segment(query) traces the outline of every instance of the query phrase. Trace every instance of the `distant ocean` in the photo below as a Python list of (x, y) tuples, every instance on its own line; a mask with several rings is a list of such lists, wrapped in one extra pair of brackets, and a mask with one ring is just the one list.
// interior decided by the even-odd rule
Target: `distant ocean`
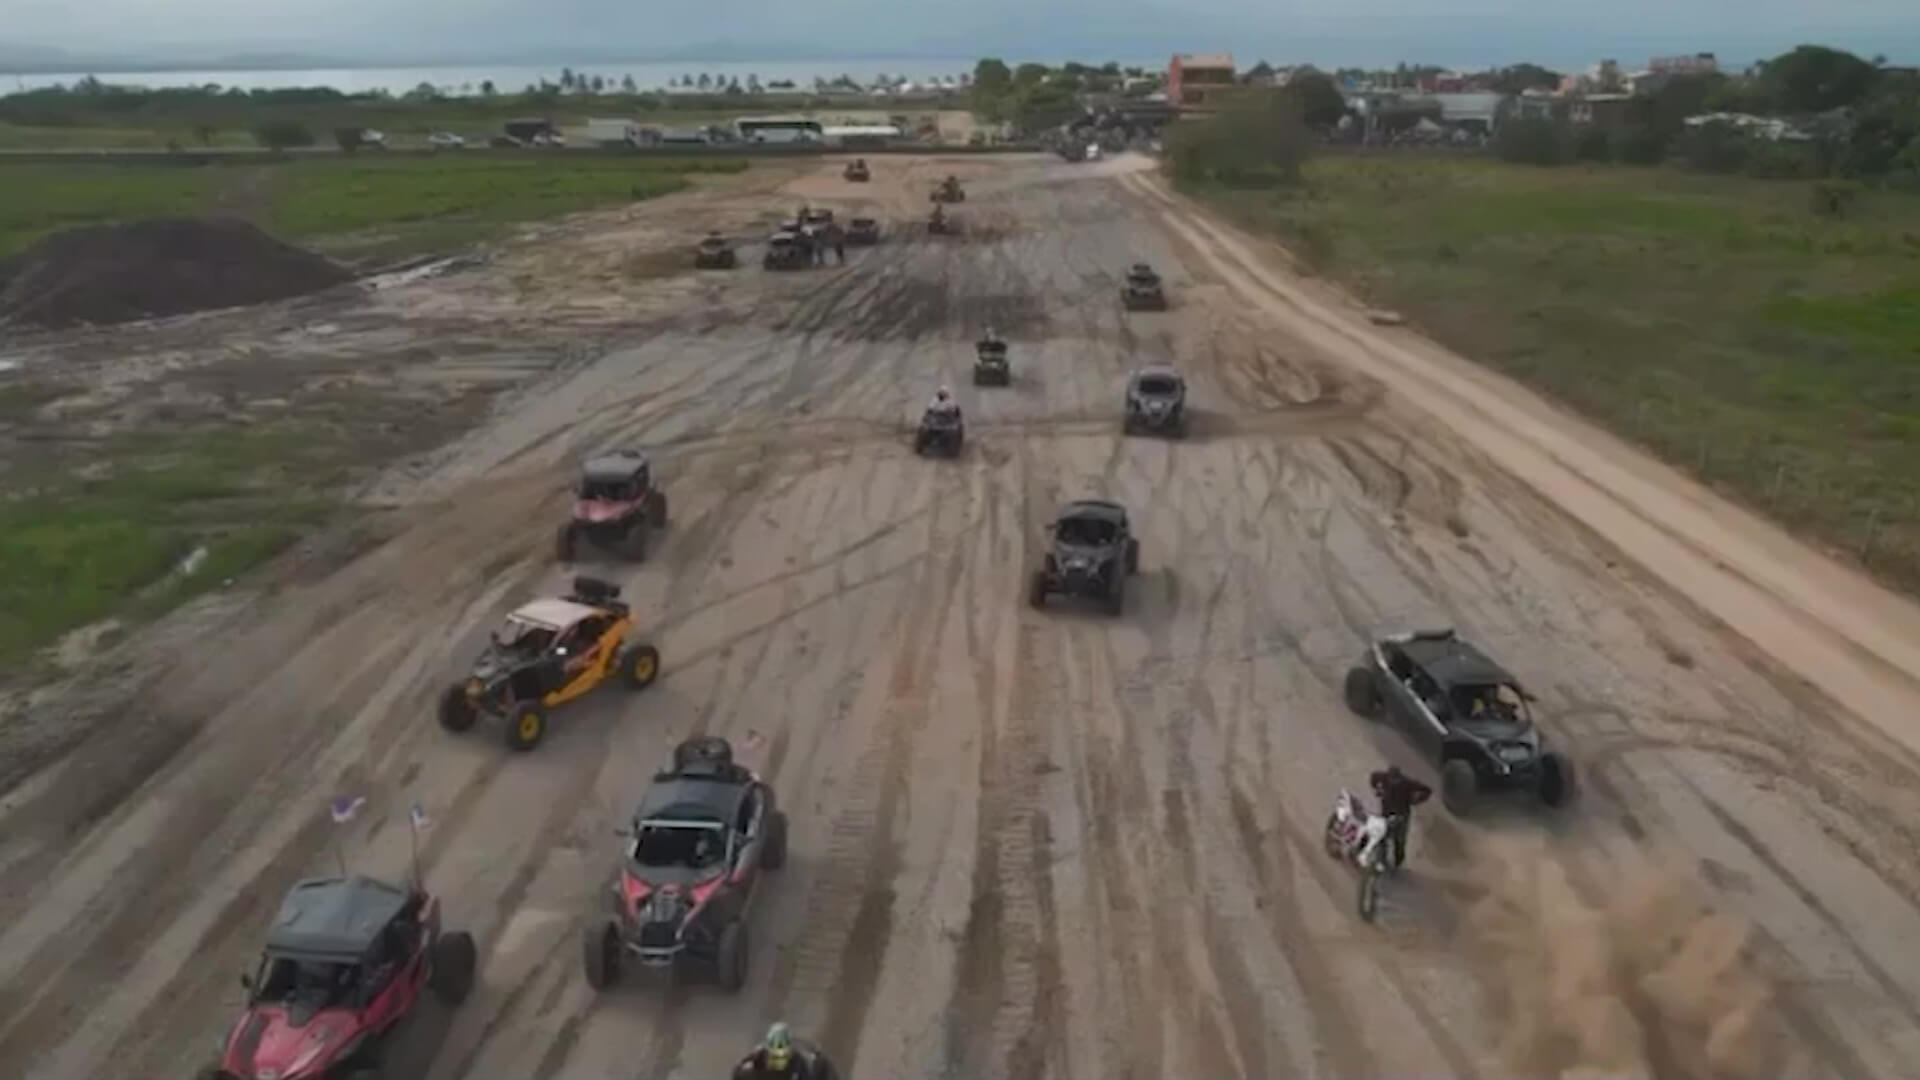
[[(344, 92), (388, 91), (398, 95), (428, 83), (444, 93), (476, 92), (482, 83), (490, 80), (501, 93), (518, 92), (543, 80), (558, 83), (564, 64), (546, 66), (470, 66), (391, 68), (128, 72), (103, 71), (50, 74), (0, 74), (0, 94), (74, 83), (89, 75), (105, 83), (157, 87), (185, 87), (211, 84), (249, 89), (329, 86)], [(782, 80), (810, 88), (815, 78), (834, 79), (846, 74), (864, 85), (883, 74), (918, 82), (970, 73), (974, 59), (872, 59), (865, 60), (730, 62), (709, 61), (609, 63), (574, 67), (575, 75), (598, 76), (615, 88), (629, 75), (640, 89), (667, 89), (670, 81), (703, 73), (726, 80), (738, 78), (743, 86), (751, 75), (763, 84)]]

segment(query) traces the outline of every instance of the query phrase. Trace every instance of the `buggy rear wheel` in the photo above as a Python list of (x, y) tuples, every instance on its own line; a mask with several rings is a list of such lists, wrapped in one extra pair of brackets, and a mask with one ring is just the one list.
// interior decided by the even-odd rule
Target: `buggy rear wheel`
[(1359, 716), (1370, 719), (1378, 718), (1381, 708), (1379, 687), (1374, 672), (1365, 666), (1354, 666), (1347, 671), (1343, 685), (1343, 696), (1350, 711)]
[(597, 992), (618, 983), (621, 966), (621, 945), (615, 927), (609, 921), (597, 921), (584, 926), (582, 933), (582, 956), (584, 975), (589, 986)]
[(1466, 817), (1472, 812), (1478, 792), (1478, 777), (1470, 763), (1456, 758), (1445, 763), (1441, 773), (1442, 789), (1442, 800), (1449, 812), (1458, 817)]
[(465, 1000), (472, 990), (477, 964), (477, 951), (473, 937), (466, 931), (443, 932), (433, 944), (430, 984), (437, 997), (449, 1006), (457, 1006)]
[(623, 652), (621, 667), (630, 689), (639, 690), (648, 687), (657, 679), (660, 657), (657, 647), (651, 644), (641, 643), (630, 646)]
[(504, 730), (505, 741), (509, 748), (518, 751), (530, 751), (544, 739), (548, 725), (548, 715), (546, 710), (538, 701), (523, 701), (515, 704), (508, 714)]
[(745, 987), (748, 971), (748, 952), (749, 942), (746, 924), (736, 919), (725, 927), (720, 934), (714, 959), (716, 980), (721, 989), (730, 994), (736, 994)]
[(1540, 774), (1537, 792), (1541, 802), (1548, 807), (1557, 809), (1565, 806), (1572, 800), (1576, 788), (1574, 768), (1571, 761), (1557, 751), (1548, 751), (1543, 754), (1539, 765)]
[(1045, 572), (1041, 570), (1035, 570), (1031, 577), (1028, 600), (1031, 606), (1036, 609), (1043, 609), (1049, 592), (1047, 578)]
[(470, 729), (476, 721), (478, 710), (468, 696), (464, 682), (447, 687), (441, 697), (438, 708), (439, 723), (447, 731), (461, 733)]
[(1125, 564), (1126, 573), (1130, 575), (1138, 573), (1140, 548), (1137, 538), (1129, 538), (1126, 545)]
[(556, 559), (563, 563), (570, 563), (574, 560), (577, 544), (576, 531), (573, 524), (569, 523), (559, 528), (556, 538)]
[(650, 494), (647, 507), (647, 521), (654, 528), (664, 527), (668, 521), (668, 500), (666, 494), (656, 490)]
[(769, 817), (767, 836), (761, 862), (764, 868), (770, 870), (779, 870), (783, 868), (787, 857), (788, 835), (788, 819), (784, 812), (776, 812)]

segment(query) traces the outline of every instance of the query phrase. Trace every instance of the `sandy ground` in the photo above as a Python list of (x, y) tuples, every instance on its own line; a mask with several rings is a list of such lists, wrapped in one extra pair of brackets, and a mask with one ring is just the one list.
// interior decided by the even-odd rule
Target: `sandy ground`
[[(773, 190), (709, 192), (560, 226), (480, 267), (392, 286), (359, 303), (363, 319), (445, 320), (508, 341), (564, 324), (582, 350), (461, 439), (389, 473), (367, 498), (390, 509), (381, 545), (344, 559), (284, 567), (268, 588), (181, 613), (123, 648), (146, 659), (138, 696), (0, 801), (0, 1074), (39, 1077), (184, 1075), (202, 1061), (241, 1001), (236, 983), (285, 884), (336, 859), (397, 876), (408, 868), (407, 804), (418, 798), (434, 819), (419, 853), (428, 881), (482, 944), (481, 987), (456, 1013), (423, 1015), (392, 1052), (429, 1077), (716, 1077), (777, 1016), (820, 1038), (855, 1076), (1510, 1076), (1516, 972), (1535, 971), (1546, 999), (1622, 975), (1609, 957), (1647, 949), (1693, 1015), (1632, 1009), (1604, 1031), (1633, 1072), (1696, 1075), (1679, 1043), (1725, 1048), (1763, 1028), (1790, 1041), (1795, 1076), (1899, 1077), (1920, 1053), (1920, 868), (1916, 867), (1920, 618), (1912, 609), (1542, 403), (1293, 273), (1275, 251), (1195, 213), (1128, 158), (1093, 164), (880, 159), (865, 190), (822, 171)], [(1469, 824), (1423, 809), (1408, 874), (1390, 883), (1378, 925), (1352, 916), (1352, 878), (1318, 851), (1328, 801), (1386, 758), (1428, 775), (1403, 744), (1344, 712), (1338, 681), (1371, 633), (1438, 622), (1460, 626), (1531, 683), (1542, 719), (1582, 766), (1585, 796), (1570, 814), (1496, 813)], [(608, 872), (618, 824), (674, 741), (695, 730), (729, 735), (778, 786), (792, 815), (792, 860), (757, 919), (750, 985), (739, 997), (649, 979), (596, 998), (581, 979), (575, 929)], [(563, 713), (537, 753), (511, 756), (487, 728), (454, 738), (432, 722), (432, 699), (506, 608), (566, 581), (550, 552), (571, 461), (621, 443), (653, 452), (676, 517), (648, 564), (599, 568), (622, 582), (666, 654), (663, 680), (640, 697), (610, 692)], [(1021, 586), (1056, 503), (1091, 493), (1127, 503), (1143, 538), (1142, 572), (1124, 617), (1024, 606)], [(841, 267), (783, 275), (685, 273), (654, 251), (713, 226), (749, 234), (800, 199), (879, 212), (891, 234)], [(1184, 443), (1121, 438), (1117, 415), (1126, 371), (1148, 360), (1189, 373), (1198, 420)], [(968, 407), (970, 443), (959, 462), (916, 460), (906, 445), (913, 415), (942, 380)], [(1686, 878), (1743, 930), (1690, 938), (1691, 900), (1614, 904), (1646, 866)], [(915, 231), (930, 181), (949, 170), (970, 180), (958, 239)], [(967, 387), (971, 339), (990, 322), (1014, 342), (1011, 389)], [(1137, 258), (1163, 269), (1174, 310), (1128, 316), (1117, 302), (1121, 272)], [(368, 795), (366, 816), (337, 833), (324, 808), (341, 791)], [(1486, 851), (1528, 851), (1490, 896)], [(1763, 1008), (1728, 983), (1770, 992)]]

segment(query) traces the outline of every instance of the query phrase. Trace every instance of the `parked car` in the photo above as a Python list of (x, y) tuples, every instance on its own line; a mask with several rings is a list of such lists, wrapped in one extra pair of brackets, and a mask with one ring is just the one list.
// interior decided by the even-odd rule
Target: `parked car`
[(430, 147), (436, 149), (460, 149), (466, 147), (466, 140), (458, 134), (442, 131), (438, 131), (429, 135), (427, 142)]

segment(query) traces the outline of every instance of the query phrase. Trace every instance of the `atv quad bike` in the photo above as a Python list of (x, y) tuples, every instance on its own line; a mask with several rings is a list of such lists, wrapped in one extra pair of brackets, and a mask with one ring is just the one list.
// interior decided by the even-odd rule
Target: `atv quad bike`
[(1127, 511), (1110, 500), (1088, 499), (1066, 504), (1049, 527), (1052, 542), (1041, 566), (1032, 572), (1028, 600), (1035, 609), (1044, 608), (1050, 593), (1102, 599), (1109, 613), (1120, 614), (1124, 609), (1126, 579), (1138, 571), (1139, 543), (1131, 534)]
[(923, 415), (915, 436), (914, 449), (916, 454), (942, 453), (950, 457), (958, 457), (962, 450), (964, 439), (964, 425), (962, 416), (958, 408), (948, 413), (929, 409)]
[(868, 246), (877, 244), (880, 238), (880, 230), (878, 221), (870, 217), (855, 217), (849, 220), (845, 234), (845, 243), (854, 246)]
[(698, 245), (695, 255), (695, 266), (699, 269), (732, 269), (738, 265), (737, 251), (731, 243), (718, 233), (709, 233)]
[(718, 736), (697, 736), (676, 746), (672, 766), (656, 774), (626, 828), (618, 830), (623, 850), (607, 897), (610, 910), (589, 920), (582, 934), (582, 965), (588, 984), (597, 991), (618, 983), (628, 962), (661, 969), (693, 964), (709, 972), (725, 991), (736, 994), (745, 986), (749, 955), (748, 922), (766, 871), (779, 871), (786, 861), (788, 821), (778, 807), (773, 788), (753, 772), (735, 762), (730, 744)]
[(644, 454), (636, 450), (623, 450), (588, 460), (583, 464), (570, 519), (558, 529), (555, 552), (561, 562), (572, 562), (582, 542), (620, 553), (637, 561), (645, 560), (650, 532), (667, 524), (668, 504), (666, 495), (651, 483), (650, 463)]
[(813, 227), (818, 228), (834, 223), (834, 213), (831, 209), (823, 208), (809, 208), (802, 211), (798, 219), (802, 227)]
[(927, 227), (930, 235), (958, 235), (959, 227), (956, 221), (944, 213), (941, 208), (936, 207), (929, 217)]
[(1173, 368), (1161, 364), (1139, 369), (1130, 377), (1126, 392), (1123, 428), (1126, 435), (1142, 431), (1161, 432), (1180, 437), (1186, 435), (1187, 423), (1185, 411), (1186, 385), (1183, 377)]
[(467, 932), (442, 930), (439, 902), (416, 885), (398, 886), (359, 875), (298, 881), (284, 896), (254, 973), (241, 975), (248, 1003), (221, 1043), (218, 1062), (198, 1074), (199, 1080), (325, 1080), (379, 1076), (380, 1054), (388, 1034), (420, 1004), (428, 990), (448, 1006), (464, 1002), (474, 986), (478, 950)]
[(439, 724), (452, 733), (467, 732), (482, 715), (502, 718), (506, 745), (519, 752), (534, 749), (547, 733), (550, 710), (577, 699), (609, 679), (618, 677), (632, 691), (644, 690), (656, 680), (661, 656), (654, 645), (636, 639), (634, 618), (617, 585), (587, 577), (575, 577), (571, 594), (564, 598), (535, 600), (515, 610), (476, 660), (468, 677), (447, 686), (439, 702)]
[(1351, 711), (1365, 718), (1387, 720), (1441, 768), (1441, 800), (1456, 817), (1470, 815), (1483, 793), (1493, 790), (1524, 790), (1549, 808), (1569, 804), (1576, 788), (1573, 762), (1548, 746), (1529, 710), (1534, 699), (1513, 676), (1449, 628), (1396, 634), (1377, 640), (1345, 677), (1344, 697)]
[(931, 195), (931, 199), (936, 202), (951, 203), (965, 202), (965, 193), (956, 177), (950, 175), (944, 179)]
[(975, 385), (990, 385), (1005, 386), (1010, 385), (1011, 377), (1007, 343), (1001, 340), (990, 338), (976, 343), (976, 358), (973, 370), (973, 381)]
[(870, 172), (867, 164), (864, 159), (858, 159), (846, 165), (843, 171), (843, 178), (849, 182), (868, 182), (870, 178)]
[(1144, 310), (1165, 311), (1168, 307), (1163, 284), (1158, 274), (1146, 263), (1135, 263), (1128, 271), (1122, 290), (1123, 303), (1127, 310), (1133, 311)]

